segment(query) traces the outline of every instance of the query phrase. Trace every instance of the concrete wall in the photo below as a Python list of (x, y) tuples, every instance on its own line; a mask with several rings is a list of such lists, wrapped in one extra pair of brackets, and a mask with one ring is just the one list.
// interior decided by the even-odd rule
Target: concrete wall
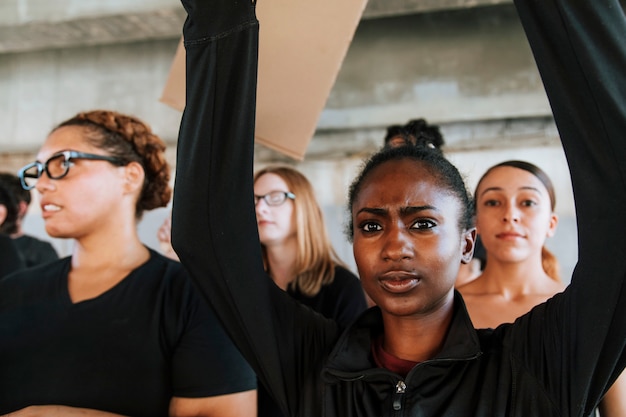
[[(527, 159), (543, 167), (556, 182), (561, 227), (550, 245), (560, 259), (566, 273), (572, 269), (576, 257), (574, 215), (567, 170), (538, 73), (512, 5), (507, 1), (482, 1), (496, 6), (468, 7), (477, 2), (459, 0), (446, 2), (448, 9), (439, 11), (442, 2), (400, 1), (371, 1), (342, 67), (304, 161), (296, 162), (259, 146), (256, 164), (287, 163), (298, 166), (312, 181), (327, 217), (328, 227), (343, 259), (353, 266), (350, 246), (343, 239), (345, 192), (363, 157), (379, 148), (386, 126), (422, 116), (441, 125), (447, 142), (446, 152), (467, 175), (470, 188), (490, 164), (515, 157)], [(157, 36), (151, 28), (122, 26), (128, 33), (93, 36), (85, 44), (70, 36), (65, 46), (40, 39), (24, 45), (2, 40), (7, 29), (25, 31), (32, 25), (52, 24), (58, 36), (79, 20), (83, 26), (88, 19), (101, 26), (112, 16), (139, 16), (149, 22), (161, 15), (174, 22), (182, 16), (180, 5), (175, 1), (155, 0), (132, 2), (66, 1), (65, 15), (49, 8), (51, 3), (41, 0), (18, 0), (0, 3), (0, 170), (15, 170), (34, 158), (37, 148), (53, 125), (83, 109), (110, 108), (143, 117), (170, 145), (168, 156), (173, 163), (180, 114), (158, 102), (176, 46), (180, 31), (164, 28)], [(167, 208), (147, 214), (139, 229), (145, 243), (156, 248), (155, 230), (168, 212)], [(35, 203), (27, 220), (27, 229), (34, 234), (46, 235)], [(71, 242), (53, 241), (64, 255), (71, 251)], [(307, 100), (295, 91), (293, 100)]]
[(181, 7), (179, 0), (108, 0), (104, 1), (98, 0), (3, 0), (0, 4), (0, 25), (9, 26), (15, 26), (37, 22), (51, 23), (74, 20), (81, 18), (95, 17), (143, 12), (149, 12), (164, 8), (168, 9)]
[(14, 152), (35, 151), (54, 125), (83, 109), (102, 108), (113, 109), (134, 114), (152, 124), (161, 135), (171, 142), (175, 141), (181, 114), (158, 101), (177, 44), (175, 39), (159, 41), (50, 50), (1, 55), (0, 67), (0, 145), (4, 151)]

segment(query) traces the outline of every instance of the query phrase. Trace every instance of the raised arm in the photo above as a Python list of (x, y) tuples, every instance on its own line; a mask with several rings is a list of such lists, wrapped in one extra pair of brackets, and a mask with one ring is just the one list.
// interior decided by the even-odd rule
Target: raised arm
[[(548, 388), (555, 392), (565, 414), (578, 415), (574, 407), (583, 407), (586, 413), (590, 412), (608, 386), (624, 367), (624, 347), (626, 339), (626, 289), (623, 284), (626, 272), (626, 217), (623, 212), (626, 205), (626, 80), (624, 73), (626, 66), (626, 18), (618, 0), (514, 0), (543, 80), (569, 164), (576, 204), (578, 231), (579, 259), (570, 286), (563, 295), (536, 310), (557, 318), (559, 325), (554, 327), (540, 326), (545, 334), (532, 336), (543, 339), (544, 352), (530, 352), (528, 362), (531, 367), (533, 358), (543, 358), (541, 373), (555, 368), (562, 373), (558, 381), (546, 377)], [(551, 349), (558, 349), (557, 358), (543, 355)], [(586, 404), (574, 404), (582, 398)], [(562, 384), (569, 384), (566, 392)]]
[(320, 365), (299, 356), (304, 343), (312, 344), (307, 335), (315, 334), (314, 342), (320, 345), (306, 348), (323, 351), (337, 335), (336, 325), (315, 315), (293, 300), (264, 274), (255, 215), (253, 195), (253, 149), (258, 41), (258, 23), (255, 16), (255, 5), (249, 1), (218, 0), (214, 1), (183, 1), (188, 17), (184, 27), (187, 73), (186, 106), (179, 134), (176, 181), (173, 210), (172, 243), (181, 260), (193, 277), (204, 296), (209, 299), (227, 331), (260, 378), (277, 397), (277, 401), (284, 411), (294, 412), (299, 401), (298, 380)]

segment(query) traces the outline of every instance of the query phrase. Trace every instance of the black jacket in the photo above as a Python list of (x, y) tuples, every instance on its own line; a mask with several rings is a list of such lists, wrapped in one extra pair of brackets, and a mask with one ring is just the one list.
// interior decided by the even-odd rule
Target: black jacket
[(208, 2), (183, 1), (189, 14), (184, 30), (187, 58), (187, 104), (180, 131), (173, 220), (173, 241), (176, 251), (223, 322), (227, 331), (287, 414), (294, 416), (588, 416), (625, 365), (626, 317), (626, 289), (623, 283), (626, 273), (626, 134), (626, 41), (626, 24), (619, 0), (516, 0), (518, 10), (542, 75), (569, 162), (576, 201), (580, 258), (570, 285), (565, 292), (538, 306), (513, 324), (500, 326), (495, 331), (473, 330), (460, 296), (455, 297), (455, 312), (443, 349), (434, 359), (419, 364), (404, 378), (374, 366), (370, 357), (371, 338), (383, 329), (377, 308), (369, 310), (343, 334), (336, 324), (311, 312), (274, 286), (263, 271), (252, 196), (252, 180), (258, 27), (252, 2), (223, 0)]

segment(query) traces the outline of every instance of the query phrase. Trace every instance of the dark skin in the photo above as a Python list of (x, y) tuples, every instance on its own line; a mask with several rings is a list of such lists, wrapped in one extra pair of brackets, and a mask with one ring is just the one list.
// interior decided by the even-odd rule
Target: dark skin
[(458, 198), (427, 171), (421, 163), (410, 159), (387, 161), (375, 168), (365, 179), (352, 207), (354, 230), (354, 254), (364, 290), (381, 309), (384, 323), (384, 350), (402, 359), (418, 362), (433, 358), (440, 350), (452, 317), (454, 285), (460, 264), (471, 261), (476, 229), (459, 230), (461, 204)]

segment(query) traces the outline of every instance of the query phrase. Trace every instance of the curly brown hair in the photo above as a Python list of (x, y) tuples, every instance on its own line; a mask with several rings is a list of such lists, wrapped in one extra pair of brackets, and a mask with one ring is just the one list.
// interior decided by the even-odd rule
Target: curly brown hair
[(170, 168), (165, 157), (166, 145), (160, 137), (153, 133), (149, 126), (137, 118), (132, 116), (113, 111), (103, 110), (95, 110), (87, 112), (81, 112), (56, 126), (52, 131), (68, 126), (78, 126), (84, 128), (85, 138), (91, 145), (106, 151), (111, 155), (128, 163), (137, 162), (141, 164), (145, 173), (144, 184), (136, 205), (135, 216), (140, 219), (144, 211), (166, 206), (171, 198), (172, 191), (169, 184), (170, 174)]

